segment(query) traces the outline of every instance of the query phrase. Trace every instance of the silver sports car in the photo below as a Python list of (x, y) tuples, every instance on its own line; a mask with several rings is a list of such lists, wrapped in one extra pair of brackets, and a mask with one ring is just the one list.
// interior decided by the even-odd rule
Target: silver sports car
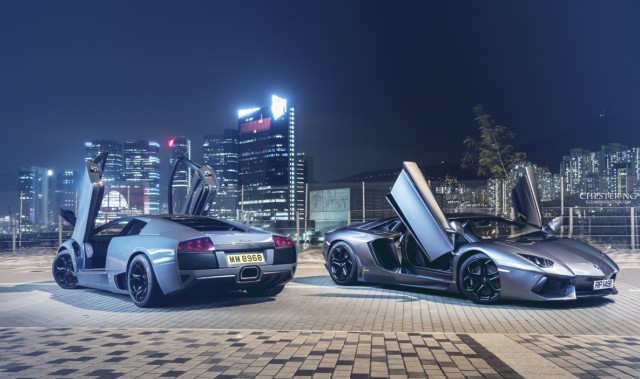
[(387, 199), (399, 217), (350, 225), (326, 233), (323, 251), (327, 269), (335, 283), (346, 286), (358, 281), (412, 286), (461, 293), (476, 303), (494, 303), (502, 299), (513, 299), (538, 301), (557, 300), (570, 300), (583, 297), (603, 296), (617, 293), (614, 284), (619, 268), (608, 256), (586, 243), (553, 235), (561, 225), (561, 217), (544, 226), (534, 169), (529, 167), (514, 187), (512, 194), (516, 220), (481, 214), (454, 214), (445, 216), (417, 165), (412, 162), (406, 162)]
[[(200, 166), (184, 158), (178, 160), (175, 165), (184, 164), (192, 168), (191, 182), (186, 201), (180, 214), (171, 213), (172, 201), (170, 197), (170, 215), (146, 215), (122, 218), (97, 227), (96, 221), (105, 190), (102, 176), (107, 155), (103, 155), (87, 163), (81, 187), (78, 215), (63, 210), (62, 216), (74, 226), (72, 237), (61, 245), (52, 265), (54, 280), (63, 288), (89, 287), (129, 295), (136, 305), (142, 307), (152, 307), (162, 295), (173, 294), (198, 284), (211, 283), (216, 289), (246, 290), (249, 294), (259, 296), (275, 296), (283, 290), (285, 283), (293, 278), (297, 263), (296, 249), (291, 239), (244, 225), (207, 216), (218, 185), (212, 170), (206, 166)], [(170, 187), (177, 170), (174, 169), (170, 182)]]

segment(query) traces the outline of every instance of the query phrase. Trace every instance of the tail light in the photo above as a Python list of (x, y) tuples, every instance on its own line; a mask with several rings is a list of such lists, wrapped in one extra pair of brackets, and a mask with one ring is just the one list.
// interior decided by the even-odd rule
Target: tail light
[(273, 235), (272, 238), (274, 242), (276, 248), (284, 247), (293, 246), (293, 241), (289, 238), (281, 236), (275, 235)]
[(196, 239), (184, 241), (179, 243), (177, 249), (178, 253), (182, 253), (205, 252), (214, 250), (214, 245), (209, 237), (205, 237)]

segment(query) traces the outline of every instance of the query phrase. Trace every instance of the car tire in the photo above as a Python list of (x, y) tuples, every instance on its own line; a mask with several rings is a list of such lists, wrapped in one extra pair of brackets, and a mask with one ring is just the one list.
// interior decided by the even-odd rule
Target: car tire
[(281, 293), (284, 289), (285, 285), (275, 285), (277, 286), (265, 287), (260, 287), (249, 289), (247, 290), (247, 294), (254, 297), (272, 297), (276, 296)]
[(52, 264), (52, 273), (55, 281), (62, 289), (74, 289), (78, 288), (78, 280), (74, 270), (72, 259), (71, 255), (65, 250), (61, 250), (56, 256)]
[(161, 291), (158, 285), (149, 259), (143, 254), (139, 254), (134, 257), (129, 266), (127, 273), (127, 284), (129, 289), (130, 297), (135, 305), (142, 308), (152, 307), (157, 305), (161, 296)]
[(474, 302), (480, 304), (494, 304), (501, 300), (501, 289), (499, 271), (497, 266), (493, 260), (483, 253), (476, 253), (467, 258), (461, 265), (458, 274), (458, 283), (460, 291), (468, 298)]
[(327, 266), (331, 277), (334, 282), (339, 285), (351, 285), (355, 283), (357, 279), (357, 264), (353, 250), (346, 242), (338, 242), (332, 246), (328, 254), (327, 261), (328, 259)]

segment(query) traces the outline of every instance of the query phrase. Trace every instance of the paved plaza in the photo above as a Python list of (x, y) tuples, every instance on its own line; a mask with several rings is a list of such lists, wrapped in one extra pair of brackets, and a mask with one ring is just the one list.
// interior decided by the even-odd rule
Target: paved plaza
[(186, 378), (241, 377), (355, 377), (447, 377), (502, 378), (599, 377), (635, 378), (640, 376), (640, 263), (635, 252), (603, 248), (623, 267), (616, 284), (620, 293), (613, 297), (561, 303), (506, 302), (491, 306), (477, 305), (458, 295), (388, 286), (366, 286), (340, 287), (333, 284), (326, 272), (319, 251), (312, 249), (302, 252), (296, 277), (277, 298), (254, 298), (241, 294), (191, 293), (167, 299), (161, 308), (138, 309), (128, 297), (90, 289), (62, 290), (52, 280), (49, 269), (54, 254), (51, 250), (0, 254), (0, 377), (23, 378), (48, 377), (182, 377)]

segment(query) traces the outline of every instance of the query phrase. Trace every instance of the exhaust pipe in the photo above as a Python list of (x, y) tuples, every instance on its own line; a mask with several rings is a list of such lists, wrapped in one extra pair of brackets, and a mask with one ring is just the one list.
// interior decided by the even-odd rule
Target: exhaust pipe
[(239, 275), (239, 281), (249, 281), (258, 280), (260, 276), (261, 272), (260, 268), (257, 266), (245, 266), (240, 270)]

